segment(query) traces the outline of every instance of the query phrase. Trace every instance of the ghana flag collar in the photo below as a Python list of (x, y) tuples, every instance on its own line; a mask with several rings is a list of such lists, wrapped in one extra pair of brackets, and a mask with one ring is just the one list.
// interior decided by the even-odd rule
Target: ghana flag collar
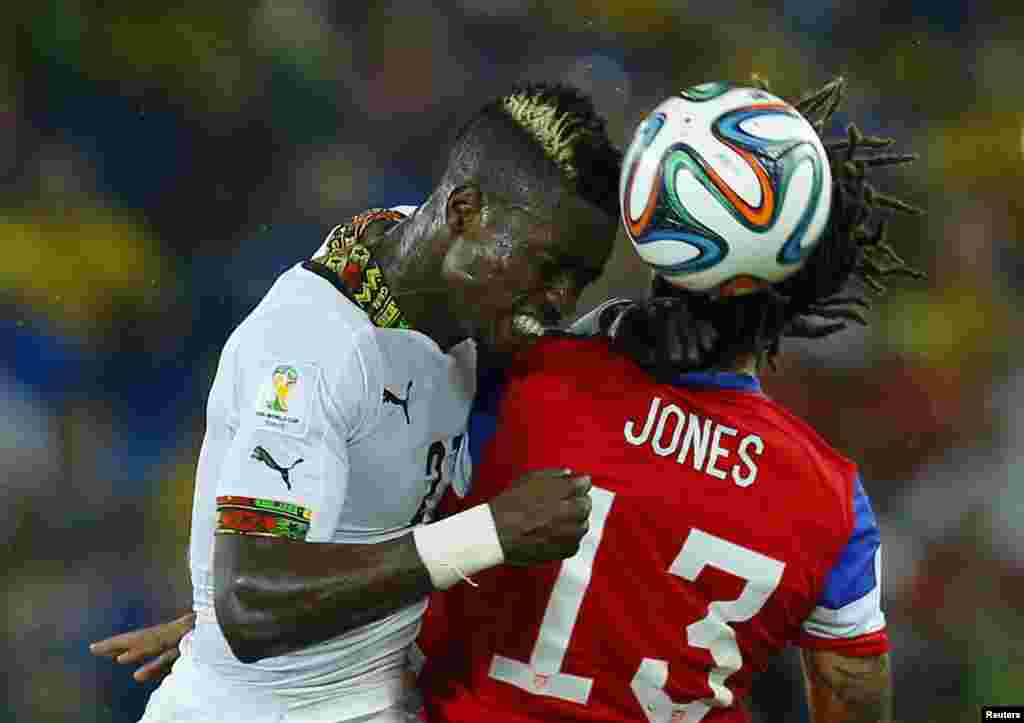
[(329, 281), (368, 315), (375, 326), (383, 328), (410, 329), (409, 324), (400, 310), (380, 267), (371, 257), (368, 244), (372, 244), (372, 239), (365, 239), (369, 226), (380, 223), (383, 227), (380, 232), (386, 231), (407, 217), (402, 213), (385, 209), (372, 209), (354, 217), (351, 221), (334, 229), (328, 238), (326, 253), (303, 264), (306, 269), (318, 274)]

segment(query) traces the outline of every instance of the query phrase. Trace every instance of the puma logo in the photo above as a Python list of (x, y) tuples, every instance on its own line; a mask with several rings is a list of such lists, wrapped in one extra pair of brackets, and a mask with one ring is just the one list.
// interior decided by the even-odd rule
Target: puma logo
[(414, 382), (410, 380), (407, 385), (407, 390), (405, 400), (399, 397), (386, 388), (383, 391), (383, 403), (388, 404), (393, 404), (402, 408), (408, 425), (411, 424), (408, 409), (408, 404), (411, 394), (411, 388)]
[(300, 458), (286, 468), (279, 465), (265, 448), (261, 446), (256, 446), (249, 457), (265, 464), (272, 469), (280, 473), (285, 484), (288, 490), (292, 489), (289, 477), (291, 469), (292, 469), (304, 460)]

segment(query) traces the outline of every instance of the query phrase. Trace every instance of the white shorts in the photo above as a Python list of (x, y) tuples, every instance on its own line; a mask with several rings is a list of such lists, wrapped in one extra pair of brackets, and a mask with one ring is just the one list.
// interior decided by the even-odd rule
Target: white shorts
[(422, 723), (418, 715), (420, 698), (414, 691), (405, 702), (370, 714), (353, 717), (342, 717), (306, 714), (300, 709), (291, 708), (282, 701), (263, 691), (246, 686), (216, 683), (211, 683), (211, 676), (186, 653), (175, 662), (171, 672), (151, 695), (140, 723)]

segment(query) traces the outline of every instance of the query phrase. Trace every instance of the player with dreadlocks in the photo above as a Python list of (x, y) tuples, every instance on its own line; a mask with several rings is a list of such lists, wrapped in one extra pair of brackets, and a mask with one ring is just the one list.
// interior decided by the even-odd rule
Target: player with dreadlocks
[[(698, 337), (691, 331), (691, 322), (697, 319), (700, 333), (717, 339), (714, 350), (702, 358), (706, 365), (715, 368), (733, 368), (744, 359), (743, 366), (773, 366), (783, 337), (817, 339), (845, 329), (848, 323), (868, 324), (861, 311), (871, 308), (867, 294), (884, 293), (884, 280), (893, 276), (923, 278), (925, 274), (908, 266), (886, 240), (887, 219), (876, 219), (879, 208), (917, 215), (922, 211), (907, 203), (882, 193), (866, 180), (870, 168), (905, 164), (916, 160), (916, 154), (878, 154), (895, 142), (891, 139), (864, 135), (855, 124), (848, 125), (845, 138), (824, 141), (833, 174), (833, 205), (824, 238), (801, 269), (763, 293), (722, 299), (709, 295), (685, 292), (656, 275), (652, 281), (651, 298), (645, 303), (611, 302), (603, 307), (601, 323), (610, 327), (614, 319), (618, 345), (626, 345), (639, 362), (665, 380), (675, 373), (673, 365), (684, 354), (679, 345), (686, 340), (693, 346)], [(793, 105), (820, 133), (840, 104), (845, 85), (839, 77)], [(684, 300), (693, 318), (678, 313), (661, 323), (655, 317), (678, 308)], [(847, 289), (851, 282), (861, 285), (865, 292)], [(758, 85), (768, 91), (768, 83), (755, 76)]]
[[(560, 461), (589, 470), (593, 479), (591, 529), (574, 558), (525, 570), (491, 569), (433, 601), (421, 639), (428, 656), (422, 682), (432, 721), (519, 723), (538, 721), (750, 721), (743, 704), (754, 674), (789, 643), (801, 646), (813, 721), (890, 721), (889, 643), (880, 604), (879, 530), (856, 468), (804, 423), (761, 392), (756, 373), (775, 359), (782, 336), (817, 338), (839, 331), (849, 322), (864, 323), (865, 296), (845, 290), (854, 278), (875, 293), (889, 275), (918, 276), (887, 243), (877, 209), (916, 210), (876, 191), (866, 178), (871, 167), (909, 162), (913, 156), (870, 154), (892, 143), (849, 128), (846, 139), (828, 143), (835, 199), (826, 233), (802, 270), (767, 291), (745, 297), (717, 299), (683, 291), (655, 278), (650, 302), (609, 304), (579, 324), (616, 327), (616, 337), (546, 339), (514, 365), (496, 404), (478, 403), (476, 415), (496, 415), (496, 431), (478, 455), (478, 470), (470, 497), (445, 500), (455, 510), (487, 499), (522, 468)], [(839, 78), (796, 105), (820, 132), (840, 101), (844, 83)], [(690, 372), (669, 361), (705, 348), (700, 338), (718, 337), (702, 371)], [(682, 305), (692, 317), (682, 329), (666, 314)], [(445, 635), (451, 630), (473, 630), (472, 635)]]
[[(872, 293), (884, 292), (883, 278), (895, 275), (921, 278), (924, 274), (909, 267), (886, 241), (886, 219), (874, 222), (873, 213), (879, 207), (910, 213), (921, 213), (915, 207), (877, 191), (866, 179), (867, 168), (903, 164), (916, 160), (914, 155), (875, 154), (863, 158), (862, 151), (883, 149), (891, 145), (894, 140), (863, 135), (856, 125), (850, 124), (845, 139), (826, 142), (837, 192), (831, 215), (832, 230), (804, 267), (763, 296), (741, 297), (728, 303), (716, 303), (709, 297), (697, 294), (689, 298), (695, 316), (711, 321), (721, 336), (723, 358), (711, 361), (717, 366), (728, 362), (727, 356), (735, 349), (743, 349), (745, 340), (753, 340), (752, 350), (757, 358), (769, 361), (778, 353), (781, 337), (821, 338), (844, 328), (849, 320), (866, 326), (866, 321), (858, 309), (871, 306), (864, 295), (855, 293), (844, 297), (841, 293), (850, 277), (857, 279)], [(843, 79), (838, 79), (794, 106), (820, 131), (840, 102), (843, 89)], [(669, 293), (675, 288), (658, 278), (656, 294)]]

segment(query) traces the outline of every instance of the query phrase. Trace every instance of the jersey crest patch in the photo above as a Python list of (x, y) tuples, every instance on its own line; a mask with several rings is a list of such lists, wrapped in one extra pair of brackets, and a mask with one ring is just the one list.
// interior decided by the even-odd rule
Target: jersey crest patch
[(255, 413), (259, 420), (260, 426), (301, 438), (305, 435), (309, 425), (310, 398), (315, 393), (316, 377), (315, 369), (311, 366), (285, 363), (274, 363), (266, 366), (256, 399)]

